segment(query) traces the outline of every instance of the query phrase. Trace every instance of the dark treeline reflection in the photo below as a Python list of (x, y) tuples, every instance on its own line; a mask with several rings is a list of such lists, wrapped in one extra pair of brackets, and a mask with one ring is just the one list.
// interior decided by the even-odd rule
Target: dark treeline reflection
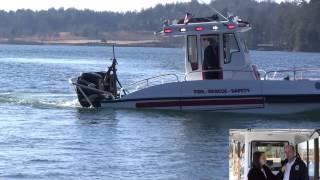
[[(98, 38), (103, 39), (105, 34), (109, 32), (121, 31), (140, 32), (152, 32), (160, 29), (162, 21), (167, 18), (172, 19), (179, 18), (183, 18), (186, 12), (190, 12), (196, 16), (210, 16), (214, 13), (208, 5), (202, 4), (195, 0), (188, 3), (181, 3), (160, 5), (140, 11), (120, 13), (116, 12), (97, 12), (89, 10), (65, 9), (51, 9), (43, 11), (20, 10), (7, 12), (5, 11), (0, 11), (0, 38), (6, 38), (13, 39), (17, 37), (34, 36), (51, 36), (59, 32), (71, 32), (73, 35), (91, 38)], [(271, 0), (258, 2), (254, 0), (215, 0), (209, 4), (224, 13), (231, 12), (235, 15), (239, 15), (242, 19), (250, 21), (254, 29), (249, 33), (248, 41), (249, 47), (255, 49), (262, 44), (268, 44), (281, 49), (301, 51), (320, 51), (320, 0), (314, 0), (307, 1), (301, 0), (297, 0), (289, 2), (276, 3)]]

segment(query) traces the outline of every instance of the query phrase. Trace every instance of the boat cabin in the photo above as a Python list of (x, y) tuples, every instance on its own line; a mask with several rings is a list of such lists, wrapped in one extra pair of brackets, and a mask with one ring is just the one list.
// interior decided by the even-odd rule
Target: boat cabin
[(184, 36), (185, 38), (186, 49), (185, 58), (185, 66), (186, 80), (225, 80), (229, 79), (236, 80), (260, 80), (257, 69), (250, 61), (249, 52), (245, 42), (242, 36), (242, 33), (249, 31), (251, 28), (249, 23), (240, 20), (220, 21), (216, 19), (200, 18), (193, 18), (187, 23), (179, 23), (171, 25), (165, 24), (161, 33), (167, 37), (171, 37)]
[(229, 149), (229, 157), (230, 179), (235, 180), (247, 180), (247, 175), (251, 167), (252, 158), (254, 152), (259, 151), (265, 152), (267, 159), (267, 164), (274, 174), (277, 174), (282, 166), (282, 162), (285, 158), (284, 147), (289, 144), (295, 146), (296, 152), (306, 164), (308, 169), (309, 179), (319, 179), (319, 140), (320, 130), (308, 129), (238, 129), (230, 130)]

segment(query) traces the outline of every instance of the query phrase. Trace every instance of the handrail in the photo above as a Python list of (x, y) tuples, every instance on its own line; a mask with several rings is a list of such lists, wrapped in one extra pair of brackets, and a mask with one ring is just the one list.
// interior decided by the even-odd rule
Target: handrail
[[(120, 89), (129, 92), (128, 89), (133, 86), (136, 85), (143, 83), (146, 83), (146, 87), (150, 87), (150, 80), (155, 79), (162, 77), (169, 76), (173, 76), (176, 80), (176, 82), (180, 82), (179, 77), (177, 74), (170, 73), (168, 74), (163, 74), (156, 76), (155, 76), (141, 80), (135, 82), (130, 84), (125, 87), (124, 87)], [(262, 72), (259, 74), (263, 73), (261, 80), (268, 80), (268, 75), (272, 73), (285, 72), (292, 72), (296, 75), (297, 72), (304, 71), (309, 71), (313, 72), (314, 71), (319, 71), (320, 73), (320, 67), (319, 69), (313, 68), (306, 68), (304, 69), (297, 69), (270, 71), (266, 71), (259, 69), (258, 68), (258, 72)], [(193, 73), (212, 72), (241, 72), (254, 73), (257, 71), (251, 70), (247, 70), (229, 69), (216, 69), (212, 70), (200, 70), (189, 72), (185, 74), (184, 75), (184, 80), (186, 81), (188, 75)], [(296, 80), (296, 77), (293, 78)]]
[[(245, 70), (229, 69), (216, 69), (212, 70), (200, 70), (189, 72), (184, 75), (184, 79), (187, 80), (187, 76), (194, 73), (199, 73), (214, 72), (246, 72), (253, 73), (256, 71), (250, 70)], [(258, 71), (262, 71), (264, 70), (260, 70)]]
[(301, 72), (301, 76), (302, 78), (302, 73), (305, 72), (320, 72), (320, 68), (303, 68), (299, 69), (293, 68), (295, 69), (278, 70), (267, 71), (264, 76), (264, 80), (267, 80), (268, 79), (268, 75), (272, 73), (276, 73), (274, 74), (281, 73), (293, 73), (294, 79), (295, 81), (296, 79), (297, 72)]
[[(300, 69), (296, 69), (278, 70), (266, 71), (259, 69), (258, 72), (262, 72), (263, 74), (260, 73), (261, 76), (263, 80), (268, 80), (268, 75), (270, 75), (272, 73), (279, 73), (290, 72), (294, 74), (294, 80), (296, 80), (297, 74), (297, 73), (301, 72), (301, 78), (303, 72), (320, 72), (320, 68), (302, 68)], [(247, 70), (229, 69), (217, 69), (213, 70), (200, 70), (189, 72), (185, 74), (184, 79), (187, 80), (187, 76), (190, 74), (194, 73), (217, 72), (242, 72), (255, 73), (255, 71), (253, 70)], [(275, 74), (273, 78), (277, 75)]]
[(128, 85), (124, 88), (123, 89), (127, 91), (128, 87), (132, 87), (132, 86), (145, 82), (147, 83), (147, 87), (151, 87), (150, 86), (149, 84), (150, 80), (160, 78), (160, 77), (171, 76), (175, 77), (176, 81), (176, 82), (180, 82), (179, 78), (180, 77), (176, 74), (170, 73), (172, 74), (160, 74), (162, 75), (155, 76), (148, 78), (138, 81), (137, 81), (133, 83)]

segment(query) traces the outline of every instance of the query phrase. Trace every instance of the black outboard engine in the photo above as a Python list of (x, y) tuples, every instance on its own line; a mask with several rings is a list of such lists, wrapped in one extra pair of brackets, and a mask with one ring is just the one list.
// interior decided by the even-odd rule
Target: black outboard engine
[[(115, 55), (112, 60), (112, 65), (109, 67), (107, 72), (93, 72), (83, 73), (77, 78), (76, 83), (72, 82), (76, 87), (76, 91), (80, 105), (84, 107), (101, 107), (101, 102), (104, 100), (114, 100), (119, 98), (120, 94), (119, 90), (122, 86), (118, 79), (116, 72), (116, 68), (117, 62)], [(113, 48), (113, 55), (114, 53), (114, 46)]]
[(105, 90), (103, 87), (103, 80), (106, 74), (106, 72), (91, 72), (87, 73), (83, 73), (78, 77), (77, 84), (82, 85), (88, 87), (88, 88), (77, 86), (76, 91), (80, 105), (84, 107), (91, 107), (89, 106), (97, 107), (101, 107), (101, 100), (105, 98), (102, 94), (97, 91), (97, 89), (101, 90)]

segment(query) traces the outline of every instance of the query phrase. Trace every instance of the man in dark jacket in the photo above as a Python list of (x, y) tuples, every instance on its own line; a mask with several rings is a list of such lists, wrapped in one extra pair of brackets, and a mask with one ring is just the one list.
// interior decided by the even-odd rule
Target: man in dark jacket
[(296, 155), (295, 147), (292, 145), (287, 145), (285, 148), (286, 159), (283, 164), (282, 170), (279, 172), (278, 177), (282, 180), (307, 180), (309, 179), (308, 174), (308, 170), (305, 164), (301, 159), (300, 157)]
[(205, 75), (206, 79), (219, 79), (221, 75), (220, 69), (219, 56), (219, 44), (216, 40), (215, 38), (208, 38), (209, 45), (205, 48), (204, 53), (204, 60), (203, 65), (204, 70), (206, 70)]

